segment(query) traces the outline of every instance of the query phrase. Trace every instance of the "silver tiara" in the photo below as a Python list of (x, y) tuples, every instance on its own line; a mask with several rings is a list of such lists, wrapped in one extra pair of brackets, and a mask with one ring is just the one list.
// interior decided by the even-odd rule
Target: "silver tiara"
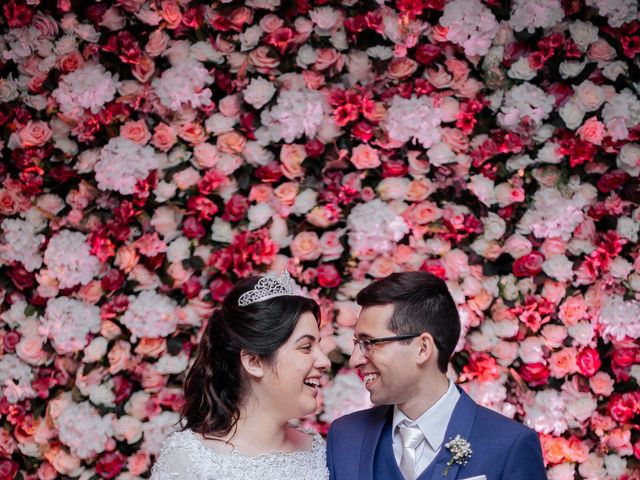
[(288, 295), (294, 295), (293, 288), (293, 282), (287, 270), (283, 270), (278, 277), (274, 276), (262, 276), (253, 289), (244, 293), (238, 298), (238, 306), (245, 306), (272, 298)]

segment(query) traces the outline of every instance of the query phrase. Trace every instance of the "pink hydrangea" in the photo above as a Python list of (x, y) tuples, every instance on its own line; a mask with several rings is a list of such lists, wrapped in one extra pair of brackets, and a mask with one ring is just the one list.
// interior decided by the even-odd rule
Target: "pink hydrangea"
[(513, 29), (518, 32), (526, 29), (530, 33), (534, 33), (537, 28), (549, 28), (553, 26), (564, 18), (564, 11), (559, 0), (540, 0), (534, 3), (527, 0), (515, 0), (512, 6), (511, 13), (510, 23)]
[(100, 331), (100, 311), (99, 307), (66, 297), (58, 297), (49, 301), (39, 330), (40, 334), (49, 338), (58, 354), (74, 353), (83, 349), (88, 343), (87, 334), (96, 333)]
[(176, 301), (169, 297), (150, 290), (145, 290), (137, 296), (130, 296), (128, 308), (119, 321), (128, 328), (135, 337), (140, 338), (147, 337), (152, 338), (165, 337), (173, 333), (176, 329), (178, 320), (177, 313), (177, 309), (178, 305)]
[(114, 99), (119, 84), (117, 78), (109, 72), (100, 64), (89, 64), (62, 77), (57, 89), (53, 91), (52, 95), (57, 101), (61, 110), (65, 115), (76, 118), (82, 115), (86, 108), (95, 114), (99, 112), (104, 105)]
[(104, 451), (113, 434), (112, 415), (103, 416), (88, 402), (81, 403), (70, 403), (55, 421), (60, 441), (68, 447), (72, 454), (82, 459), (89, 459)]
[(638, 4), (637, 0), (586, 0), (586, 4), (589, 6), (596, 7), (600, 15), (606, 17), (610, 26), (617, 28), (638, 18)]
[(440, 140), (441, 134), (440, 126), (441, 122), (440, 109), (434, 106), (432, 99), (427, 96), (416, 97), (414, 94), (409, 100), (396, 95), (394, 96), (387, 114), (385, 125), (388, 136), (392, 141), (405, 142), (412, 141), (415, 145), (417, 141), (427, 149)]
[(48, 268), (51, 276), (59, 281), (59, 288), (70, 288), (79, 284), (86, 285), (99, 273), (100, 263), (98, 258), (92, 255), (87, 240), (87, 236), (79, 232), (73, 232), (69, 230), (63, 230), (52, 236), (44, 254), (44, 261)]
[(498, 123), (506, 129), (513, 130), (519, 127), (520, 123), (525, 117), (536, 126), (540, 126), (544, 120), (548, 118), (553, 109), (555, 101), (554, 97), (545, 93), (542, 89), (528, 82), (516, 86), (510, 89), (505, 95), (503, 103), (497, 116)]
[(208, 84), (212, 84), (214, 80), (205, 67), (199, 62), (192, 58), (188, 58), (177, 65), (165, 70), (161, 77), (153, 80), (152, 84), (161, 103), (165, 106), (175, 111), (181, 111), (183, 104), (189, 104), (193, 109), (211, 104), (211, 97), (212, 93), (210, 89), (204, 87)]
[(263, 125), (269, 132), (272, 142), (284, 141), (290, 143), (304, 135), (310, 139), (315, 137), (325, 118), (325, 114), (328, 110), (328, 106), (322, 94), (317, 91), (303, 88), (298, 90), (285, 90), (280, 93), (275, 106), (262, 112), (261, 121)]
[(445, 5), (444, 11), (439, 23), (448, 28), (447, 35), (448, 40), (463, 47), (467, 55), (486, 55), (493, 39), (498, 31), (498, 23), (492, 12), (478, 0), (453, 0)]
[(536, 392), (534, 403), (529, 404), (525, 403), (523, 406), (525, 411), (524, 424), (540, 433), (552, 434), (556, 436), (560, 435), (568, 429), (566, 414), (566, 404), (560, 393), (552, 389)]
[(36, 398), (36, 392), (32, 389), (31, 384), (34, 375), (31, 367), (14, 354), (4, 353), (0, 359), (0, 388), (1, 396), (5, 397), (9, 403), (16, 403), (28, 398)]
[(640, 304), (636, 301), (625, 301), (623, 297), (618, 295), (612, 295), (606, 301), (600, 312), (599, 321), (602, 333), (602, 338), (608, 341), (616, 340), (621, 341), (628, 337), (632, 339), (640, 338)]
[(151, 454), (156, 455), (160, 453), (161, 446), (167, 436), (171, 433), (176, 430), (176, 425), (180, 419), (179, 413), (163, 411), (143, 424), (144, 439), (143, 440), (142, 448)]
[(36, 234), (36, 230), (33, 225), (23, 220), (17, 219), (6, 219), (1, 223), (4, 240), (0, 244), (0, 260), (7, 262), (20, 262), (27, 271), (31, 272), (41, 267), (42, 263), (42, 255), (39, 250), (45, 238), (42, 234)]

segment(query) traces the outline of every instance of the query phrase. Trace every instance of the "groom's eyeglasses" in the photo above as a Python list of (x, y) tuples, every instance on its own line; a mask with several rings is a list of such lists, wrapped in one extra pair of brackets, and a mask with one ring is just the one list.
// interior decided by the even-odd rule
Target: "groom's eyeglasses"
[(376, 338), (353, 338), (354, 347), (358, 346), (362, 355), (367, 354), (372, 352), (374, 345), (381, 343), (389, 342), (406, 340), (411, 339), (418, 337), (422, 333), (414, 333), (408, 334), (395, 336)]

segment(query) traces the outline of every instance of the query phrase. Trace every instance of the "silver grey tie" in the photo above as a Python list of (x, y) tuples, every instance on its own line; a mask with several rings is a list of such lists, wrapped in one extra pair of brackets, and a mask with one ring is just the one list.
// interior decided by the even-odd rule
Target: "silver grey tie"
[(400, 469), (406, 480), (415, 480), (416, 476), (416, 448), (424, 438), (424, 436), (418, 425), (402, 423), (399, 426), (399, 433), (401, 438), (402, 448), (402, 455), (400, 465)]

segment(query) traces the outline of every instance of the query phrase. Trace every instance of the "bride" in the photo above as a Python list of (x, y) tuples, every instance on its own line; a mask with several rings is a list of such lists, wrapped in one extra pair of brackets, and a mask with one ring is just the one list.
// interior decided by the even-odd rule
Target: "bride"
[(151, 475), (152, 480), (179, 479), (255, 479), (266, 480), (288, 478), (329, 479), (325, 456), (325, 442), (319, 435), (306, 433), (289, 426), (289, 421), (309, 414), (315, 411), (321, 373), (331, 364), (319, 347), (319, 306), (311, 299), (293, 293), (293, 283), (286, 271), (278, 277), (254, 277), (238, 282), (226, 297), (221, 308), (213, 314), (203, 334), (195, 361), (188, 374), (184, 386), (186, 402), (182, 412), (182, 431), (175, 432), (166, 439)]

